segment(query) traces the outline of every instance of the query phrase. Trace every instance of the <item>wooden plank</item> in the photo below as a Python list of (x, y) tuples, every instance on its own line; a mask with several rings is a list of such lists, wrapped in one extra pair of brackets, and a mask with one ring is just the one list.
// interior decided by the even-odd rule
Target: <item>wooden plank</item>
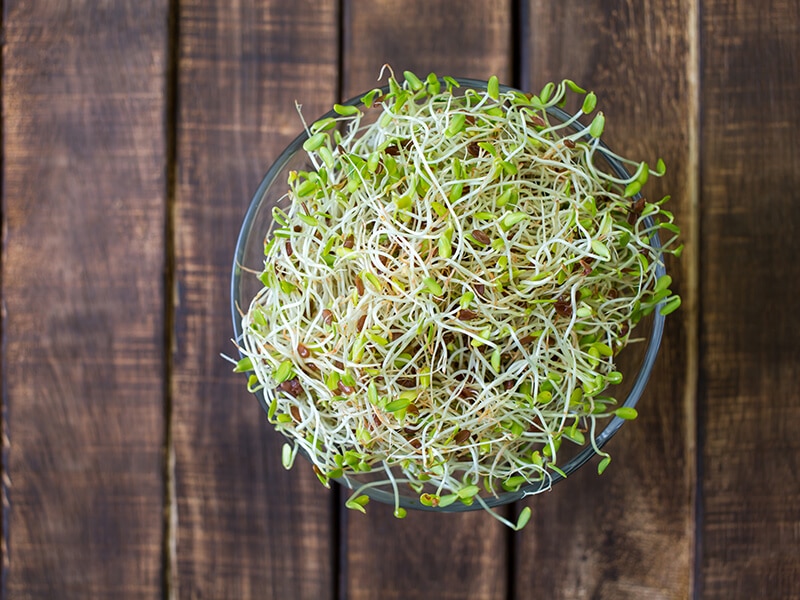
[(691, 594), (693, 561), (694, 418), (696, 291), (695, 187), (694, 128), (696, 124), (693, 22), (696, 8), (691, 0), (660, 2), (658, 10), (646, 4), (577, 0), (558, 3), (531, 2), (526, 18), (523, 80), (536, 92), (545, 82), (568, 77), (595, 91), (607, 119), (604, 140), (621, 154), (652, 162), (661, 155), (669, 167), (666, 177), (648, 185), (651, 198), (672, 193), (671, 208), (684, 231), (687, 248), (681, 261), (667, 260), (667, 267), (684, 302), (683, 308), (668, 319), (661, 354), (648, 387), (639, 403), (640, 418), (624, 426), (607, 447), (614, 460), (601, 478), (596, 474), (596, 460), (549, 493), (531, 500), (534, 516), (529, 526), (518, 539), (515, 587), (519, 598), (527, 597), (527, 589), (548, 589), (552, 598), (686, 598)]
[(302, 102), (305, 115), (320, 115), (334, 102), (337, 85), (337, 3), (329, 1), (219, 3), (209, 0), (191, 0), (180, 5), (180, 50), (177, 164), (177, 199), (175, 213), (176, 267), (176, 307), (172, 427), (175, 457), (177, 532), (175, 584), (180, 597), (233, 598), (330, 598), (335, 588), (332, 498), (308, 468), (285, 472), (279, 459), (283, 438), (271, 430), (255, 398), (245, 391), (246, 380), (220, 358), (220, 353), (234, 354), (228, 292), (235, 242), (248, 204), (269, 164), (302, 127), (293, 102)]
[(375, 87), (382, 65), (389, 63), (399, 76), (405, 70), (411, 70), (422, 77), (433, 71), (439, 75), (485, 79), (495, 74), (504, 83), (512, 80), (512, 49), (511, 0), (461, 0), (456, 11), (446, 0), (398, 2), (388, 0), (368, 1), (350, 0), (344, 2), (343, 29), (343, 64), (342, 81), (345, 98)]
[[(355, 600), (377, 598), (406, 600), (435, 598), (450, 599), (505, 599), (507, 590), (507, 538), (510, 532), (482, 511), (453, 515), (412, 512), (403, 520), (394, 519), (390, 508), (371, 503), (366, 515), (345, 512), (343, 529), (347, 542), (344, 556), (343, 597)], [(511, 79), (511, 44), (510, 1), (474, 1), (459, 3), (457, 11), (450, 2), (416, 0), (403, 2), (345, 2), (344, 24), (343, 87), (346, 98), (374, 87), (379, 70), (384, 63), (390, 63), (397, 74), (408, 68), (423, 77), (432, 71), (438, 74), (488, 79), (494, 73), (504, 81)]]
[(4, 422), (7, 435), (7, 543), (4, 547), (4, 590), (9, 598), (154, 598), (162, 595), (164, 323), (164, 231), (166, 210), (164, 100), (167, 1), (155, 0), (129, 3), (57, 2), (4, 2), (3, 177)]
[(704, 349), (701, 372), (705, 395), (701, 416), (703, 514), (700, 595), (704, 598), (800, 598), (800, 479), (797, 474), (800, 445), (794, 424), (800, 420), (800, 393), (797, 386), (800, 357), (800, 320), (796, 308), (800, 270), (798, 263), (800, 160), (796, 133), (800, 125), (800, 83), (797, 78), (797, 62), (800, 51), (800, 4), (783, 1), (753, 4), (716, 0), (702, 3), (703, 48), (702, 217), (703, 240), (702, 335)]

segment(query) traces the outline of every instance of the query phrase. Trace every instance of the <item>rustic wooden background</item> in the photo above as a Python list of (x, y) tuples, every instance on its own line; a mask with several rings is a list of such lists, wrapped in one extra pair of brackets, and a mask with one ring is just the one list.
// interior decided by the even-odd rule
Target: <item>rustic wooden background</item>
[[(800, 1), (670, 0), (642, 3), (605, 0), (260, 0), (2, 0), (2, 575), (2, 598), (485, 599), (800, 598), (800, 316), (798, 309), (800, 210)], [(232, 351), (228, 301), (230, 262), (243, 213), (267, 166), (300, 128), (293, 102), (299, 100), (307, 115), (322, 114), (333, 102), (372, 87), (384, 61), (401, 70), (489, 78), (533, 90), (565, 75), (596, 91), (608, 117), (607, 138), (615, 149), (647, 160), (663, 156), (669, 169), (652, 194), (669, 193), (687, 245), (682, 259), (667, 264), (685, 304), (669, 321), (662, 353), (634, 424), (624, 427), (610, 445), (616, 460), (602, 478), (588, 468), (547, 494), (528, 500), (535, 516), (517, 535), (481, 513), (443, 516), (416, 513), (397, 522), (386, 507), (373, 505), (366, 516), (344, 511), (342, 493), (324, 491), (307, 468), (284, 472), (277, 454), (281, 441), (219, 353)]]

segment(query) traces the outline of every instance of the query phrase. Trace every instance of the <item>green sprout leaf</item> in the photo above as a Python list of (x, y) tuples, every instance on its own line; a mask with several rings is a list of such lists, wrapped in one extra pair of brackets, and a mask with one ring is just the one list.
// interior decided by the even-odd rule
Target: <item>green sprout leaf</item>
[[(678, 226), (673, 223), (667, 222), (663, 222), (659, 224), (659, 225), (662, 230), (667, 231), (674, 234), (680, 234), (680, 230), (679, 226)], [(661, 211), (662, 214), (667, 211)]]
[(492, 75), (488, 81), (487, 88), (487, 93), (489, 97), (495, 100), (499, 100), (499, 81), (497, 76)]
[(330, 117), (321, 119), (313, 123), (309, 128), (312, 134), (318, 133), (318, 132), (330, 130), (336, 126), (336, 119)]
[(637, 418), (638, 412), (635, 408), (631, 407), (627, 407), (623, 406), (615, 410), (614, 413), (616, 416), (625, 420), (633, 420)]
[(440, 284), (432, 277), (427, 277), (423, 279), (423, 286), (425, 290), (435, 296), (442, 296), (444, 292)]
[(407, 70), (403, 72), (403, 74), (405, 79), (408, 83), (410, 88), (414, 91), (418, 91), (422, 89), (424, 85), (420, 79), (412, 72)]
[(375, 292), (380, 292), (382, 287), (380, 280), (376, 275), (371, 272), (367, 271), (362, 271), (360, 275), (361, 275), (362, 279), (366, 281)]
[(458, 498), (463, 500), (474, 497), (476, 495), (480, 492), (480, 488), (475, 485), (470, 485), (464, 487), (457, 491)]
[(389, 340), (385, 337), (373, 332), (368, 332), (367, 337), (375, 344), (379, 346), (385, 347), (389, 344)]
[(450, 123), (444, 132), (447, 137), (453, 137), (462, 131), (465, 125), (466, 121), (466, 115), (463, 113), (457, 113), (452, 115)]
[(430, 204), (431, 208), (436, 212), (439, 217), (444, 217), (448, 214), (448, 210), (445, 206), (440, 203), (435, 201), (431, 201)]
[(449, 506), (459, 499), (458, 494), (448, 494), (440, 497), (438, 501), (438, 507), (445, 508)]
[(333, 109), (337, 114), (344, 116), (352, 116), (358, 114), (360, 111), (358, 107), (350, 105), (334, 104)]
[(545, 104), (550, 100), (554, 90), (555, 90), (555, 86), (553, 82), (548, 82), (542, 89), (539, 95), (540, 101)]
[(327, 138), (327, 133), (321, 132), (313, 135), (309, 138), (303, 143), (303, 149), (308, 152), (316, 150), (322, 146)]
[(455, 182), (451, 188), (448, 198), (452, 204), (454, 203), (462, 197), (464, 186), (464, 182)]
[(624, 193), (624, 197), (630, 197), (634, 196), (640, 192), (642, 185), (639, 181), (633, 181), (628, 183), (625, 189)]
[(282, 464), (285, 469), (288, 470), (292, 468), (296, 454), (292, 446), (288, 443), (284, 443), (282, 447)]
[[(295, 191), (298, 197), (304, 197), (312, 195), (318, 188), (317, 183), (311, 180), (306, 180), (299, 184)], [(306, 218), (312, 218), (307, 215), (301, 213), (298, 215), (304, 222)], [(309, 224), (316, 227), (316, 220)], [(325, 135), (324, 133), (319, 135)]]
[(446, 259), (452, 257), (452, 243), (450, 239), (443, 235), (438, 239), (437, 244), (438, 253), (441, 257)]
[(496, 373), (500, 373), (501, 359), (501, 352), (499, 348), (495, 348), (491, 356), (491, 363), (492, 367)]
[(596, 115), (591, 124), (589, 130), (590, 135), (594, 138), (600, 138), (603, 132), (605, 123), (605, 119), (604, 114), (601, 112)]
[(505, 206), (512, 200), (512, 196), (514, 192), (511, 188), (508, 188), (497, 198), (496, 203), (497, 207), (501, 208)]
[(593, 252), (605, 260), (609, 260), (611, 255), (607, 247), (604, 243), (596, 239), (591, 241), (591, 248)]
[(405, 409), (410, 405), (412, 401), (407, 398), (399, 398), (386, 404), (384, 408), (385, 412), (394, 412)]
[(568, 439), (573, 442), (579, 445), (583, 445), (585, 442), (585, 437), (581, 431), (575, 428), (571, 428), (564, 431), (563, 435)]
[(430, 96), (437, 95), (441, 92), (441, 83), (435, 73), (429, 73), (426, 79), (426, 88)]
[(585, 96), (584, 101), (582, 107), (582, 112), (587, 115), (592, 112), (593, 112), (596, 106), (597, 100), (596, 96), (594, 92), (590, 92)]
[(450, 76), (445, 76), (441, 79), (443, 79), (447, 85), (447, 90), (451, 93), (453, 89), (461, 87), (457, 80)]
[(650, 171), (647, 162), (642, 162), (637, 172), (636, 179), (642, 187), (646, 184), (649, 178)]
[(331, 151), (328, 147), (323, 145), (317, 151), (319, 155), (322, 159), (325, 164), (329, 169), (333, 168), (335, 164), (335, 160), (333, 155)]
[(653, 289), (653, 294), (669, 288), (672, 283), (672, 278), (666, 274), (659, 277)]
[(502, 487), (507, 491), (517, 491), (523, 484), (527, 483), (527, 479), (521, 475), (508, 477), (502, 484)]
[(573, 92), (579, 94), (585, 94), (586, 90), (579, 86), (571, 80), (565, 78), (564, 82), (569, 89)]
[(666, 316), (670, 314), (676, 310), (681, 306), (681, 300), (680, 296), (675, 295), (670, 298), (663, 306), (659, 311), (662, 316)]
[(268, 409), (268, 421), (273, 422), (275, 414), (277, 410), (278, 406), (278, 401), (277, 397), (272, 400)]
[(254, 368), (253, 367), (252, 361), (250, 357), (244, 357), (236, 363), (233, 371), (238, 373), (250, 371)]
[(287, 360), (282, 361), (275, 371), (273, 373), (273, 378), (275, 382), (279, 384), (290, 379), (294, 377), (294, 366), (292, 361), (287, 359)]
[(519, 223), (529, 218), (529, 214), (522, 212), (513, 212), (508, 214), (504, 216), (501, 223), (501, 227), (506, 231), (510, 230), (514, 226)]
[(367, 393), (368, 395), (368, 399), (372, 405), (378, 405), (379, 401), (379, 398), (376, 385), (375, 385), (374, 381), (371, 381), (368, 386)]
[(368, 108), (371, 108), (377, 95), (381, 93), (380, 89), (375, 88), (364, 95), (361, 99), (362, 103)]
[(424, 493), (420, 495), (419, 500), (422, 505), (430, 507), (439, 506), (440, 502), (440, 499), (438, 495), (428, 493)]
[(532, 512), (530, 507), (526, 506), (522, 510), (519, 515), (514, 529), (518, 531), (524, 528), (527, 524), (532, 516)]
[(367, 495), (360, 495), (358, 496), (352, 497), (346, 501), (345, 506), (349, 509), (358, 511), (362, 513), (366, 513), (365, 506), (369, 503), (370, 499)]

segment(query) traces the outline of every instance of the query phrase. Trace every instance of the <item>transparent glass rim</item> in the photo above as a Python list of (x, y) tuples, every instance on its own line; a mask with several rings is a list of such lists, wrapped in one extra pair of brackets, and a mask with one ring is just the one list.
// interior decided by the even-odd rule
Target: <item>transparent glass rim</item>
[[(240, 280), (246, 272), (241, 268), (249, 235), (259, 208), (268, 190), (287, 164), (298, 152), (302, 152), (302, 145), (308, 138), (308, 133), (303, 130), (280, 154), (267, 171), (253, 197), (246, 213), (238, 236), (233, 260), (230, 291), (232, 318), (235, 340), (240, 340), (243, 334), (239, 312), (241, 305), (239, 301)], [(490, 507), (504, 505), (537, 493), (557, 483), (576, 471), (597, 454), (590, 443), (562, 466), (563, 476), (553, 471), (549, 479), (527, 485), (514, 492), (504, 492), (495, 496), (483, 498), (484, 503)], [(664, 329), (665, 318), (657, 308), (653, 313), (650, 335), (637, 376), (625, 400), (620, 406), (632, 408), (636, 406), (648, 383), (659, 351)], [(483, 509), (479, 502), (468, 505), (454, 503), (445, 508), (430, 507), (402, 496), (401, 505), (407, 508), (437, 512), (461, 512)], [(609, 420), (604, 428), (595, 438), (597, 448), (602, 449), (623, 425), (625, 419), (615, 416)], [(381, 489), (371, 488), (363, 492), (374, 500), (392, 505), (395, 501), (394, 494)], [(650, 239), (653, 247), (659, 250), (656, 271), (658, 278), (666, 274), (658, 232), (653, 232)], [(627, 179), (630, 175), (621, 163), (612, 157), (605, 155), (604, 159), (617, 176)], [(488, 81), (465, 78), (454, 78), (462, 88), (486, 89)], [(556, 107), (547, 108), (549, 114), (562, 122), (569, 119), (571, 115)], [(361, 105), (363, 93), (340, 104), (349, 106)], [(257, 392), (256, 396), (264, 411), (268, 412), (268, 406), (261, 392)], [(354, 485), (343, 477), (338, 481), (349, 488), (357, 487), (358, 482)], [(332, 110), (319, 118), (338, 117), (337, 113)], [(500, 86), (501, 91), (522, 91), (508, 86)], [(645, 222), (648, 227), (654, 225), (652, 217), (646, 217)], [(600, 141), (601, 148), (608, 149), (604, 142)], [(388, 92), (388, 86), (383, 86), (382, 93)], [(638, 193), (632, 200), (639, 198)]]

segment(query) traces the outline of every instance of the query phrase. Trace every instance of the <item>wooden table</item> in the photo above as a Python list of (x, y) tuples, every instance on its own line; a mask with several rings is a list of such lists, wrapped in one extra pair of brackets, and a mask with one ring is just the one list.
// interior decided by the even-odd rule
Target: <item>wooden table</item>
[[(798, 307), (800, 211), (800, 3), (794, 1), (670, 0), (654, 3), (600, 1), (262, 0), (3, 1), (2, 82), (2, 352), (2, 598), (520, 599), (525, 598), (800, 598), (800, 314)], [(670, 193), (687, 249), (667, 265), (685, 304), (668, 322), (663, 348), (636, 422), (625, 427), (609, 445), (615, 461), (601, 478), (589, 467), (548, 493), (528, 500), (534, 515), (527, 529), (515, 534), (480, 512), (443, 516), (417, 512), (398, 522), (387, 507), (373, 505), (366, 516), (344, 510), (342, 491), (324, 491), (308, 467), (285, 472), (278, 459), (282, 441), (220, 353), (232, 353), (228, 292), (233, 249), (245, 209), (267, 166), (300, 129), (294, 101), (310, 116), (322, 114), (332, 103), (372, 87), (385, 61), (399, 70), (489, 78), (537, 91), (546, 81), (569, 77), (596, 91), (606, 114), (608, 143), (625, 154), (668, 163), (668, 175), (652, 186), (651, 195)]]

